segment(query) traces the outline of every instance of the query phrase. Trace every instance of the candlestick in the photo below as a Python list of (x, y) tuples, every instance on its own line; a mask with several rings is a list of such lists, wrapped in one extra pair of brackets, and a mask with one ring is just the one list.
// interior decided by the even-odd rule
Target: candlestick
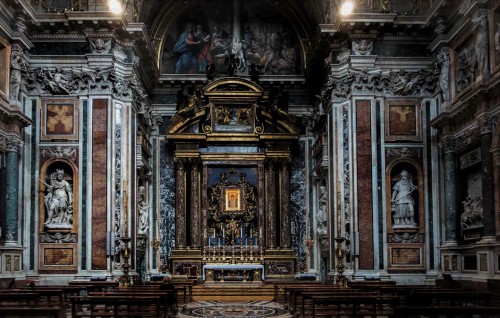
[(340, 202), (341, 198), (341, 193), (339, 192), (341, 191), (337, 192), (337, 236), (341, 237), (341, 228), (342, 230), (341, 223), (341, 206)]

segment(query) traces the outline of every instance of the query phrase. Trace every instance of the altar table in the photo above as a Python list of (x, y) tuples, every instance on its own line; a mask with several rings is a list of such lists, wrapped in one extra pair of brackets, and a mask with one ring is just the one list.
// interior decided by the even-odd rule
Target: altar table
[(202, 275), (204, 282), (205, 280), (205, 274), (206, 270), (220, 271), (229, 270), (260, 270), (261, 279), (263, 282), (264, 278), (264, 266), (261, 264), (205, 264), (207, 265), (203, 265), (203, 271)]

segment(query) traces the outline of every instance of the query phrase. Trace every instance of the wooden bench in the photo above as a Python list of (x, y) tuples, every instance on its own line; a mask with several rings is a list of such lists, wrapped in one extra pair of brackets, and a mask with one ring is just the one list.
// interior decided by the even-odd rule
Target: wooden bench
[(172, 302), (174, 303), (169, 303), (169, 296), (174, 295), (176, 299), (177, 291), (173, 291), (148, 288), (131, 288), (121, 289), (117, 288), (117, 289), (110, 290), (102, 292), (90, 292), (88, 296), (108, 296), (115, 297), (124, 296), (155, 297), (160, 296), (160, 303), (166, 316), (168, 312), (173, 311), (175, 314), (178, 310), (177, 305), (177, 301)]
[(488, 306), (493, 294), (490, 292), (484, 292), (464, 290), (432, 290), (434, 291), (426, 290), (417, 290), (408, 295), (406, 299), (406, 304), (413, 306), (413, 305), (420, 306), (439, 306), (443, 305), (456, 306)]
[[(300, 310), (300, 317), (306, 317), (306, 311), (312, 312), (312, 308), (314, 304), (313, 298), (317, 296), (321, 297), (322, 296), (334, 297), (339, 296), (355, 296), (364, 297), (373, 296), (377, 296), (377, 293), (371, 292), (367, 292), (354, 289), (349, 289), (341, 288), (343, 289), (336, 288), (338, 289), (328, 290), (327, 289), (321, 290), (302, 290), (295, 293), (297, 294), (294, 306), (295, 306), (292, 311), (298, 315)], [(301, 300), (299, 305), (298, 299)]]
[(286, 288), (297, 287), (301, 287), (301, 286), (305, 287), (310, 286), (321, 286), (321, 285), (319, 281), (312, 281), (308, 282), (300, 281), (288, 281), (284, 282), (275, 282), (273, 283), (274, 293), (273, 301), (276, 302), (282, 302), (286, 305), (286, 297), (285, 292)]
[(415, 306), (401, 306), (394, 308), (394, 317), (401, 318), (414, 318), (423, 316), (431, 318), (440, 318), (444, 317), (449, 318), (496, 318), (500, 317), (500, 307), (470, 306), (459, 306), (461, 307), (453, 306), (439, 306), (435, 307)]
[(373, 295), (369, 296), (355, 295), (317, 295), (312, 297), (312, 312), (310, 317), (320, 317), (324, 316), (329, 317), (377, 317), (381, 316), (388, 317), (394, 317), (394, 308), (399, 305), (399, 298), (396, 296), (387, 296)]
[(117, 295), (107, 295), (103, 296), (82, 296), (70, 297), (72, 317), (156, 317), (160, 317), (160, 300), (161, 296), (139, 296)]
[(9, 306), (5, 307), (0, 305), (0, 317), (4, 318), (13, 317), (47, 317), (60, 318), (64, 316), (61, 313), (61, 308), (57, 307), (29, 307), (17, 306), (13, 307)]

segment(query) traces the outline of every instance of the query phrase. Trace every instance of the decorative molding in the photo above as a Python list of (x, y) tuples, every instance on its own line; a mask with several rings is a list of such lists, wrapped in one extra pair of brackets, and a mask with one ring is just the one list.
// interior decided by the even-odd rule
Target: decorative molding
[(59, 232), (58, 232), (54, 234), (46, 233), (41, 234), (40, 238), (40, 242), (43, 243), (59, 243), (57, 244), (64, 243), (77, 243), (77, 236), (75, 233), (71, 233), (63, 234)]
[(465, 154), (460, 157), (460, 169), (464, 169), (481, 162), (481, 148), (477, 148)]
[(413, 233), (413, 234), (406, 232), (405, 232), (401, 234), (397, 233), (389, 233), (387, 237), (388, 243), (424, 243), (425, 241), (425, 237), (423, 233)]
[(59, 146), (55, 147), (42, 147), (41, 150), (41, 156), (47, 158), (68, 158), (75, 157), (77, 151), (77, 147), (64, 147)]
[(413, 148), (404, 147), (400, 148), (387, 148), (386, 151), (386, 156), (391, 156), (401, 158), (417, 158), (421, 157), (422, 153), (422, 149), (417, 148)]

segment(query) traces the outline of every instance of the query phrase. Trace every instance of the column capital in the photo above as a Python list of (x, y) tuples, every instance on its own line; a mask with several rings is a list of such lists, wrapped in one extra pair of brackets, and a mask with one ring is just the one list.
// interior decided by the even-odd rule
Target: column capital
[[(4, 141), (7, 152), (18, 152), (20, 151), (23, 144), (23, 142), (19, 136), (11, 135), (13, 136), (8, 136), (4, 137)], [(1, 142), (1, 136), (0, 138), (0, 144)]]

